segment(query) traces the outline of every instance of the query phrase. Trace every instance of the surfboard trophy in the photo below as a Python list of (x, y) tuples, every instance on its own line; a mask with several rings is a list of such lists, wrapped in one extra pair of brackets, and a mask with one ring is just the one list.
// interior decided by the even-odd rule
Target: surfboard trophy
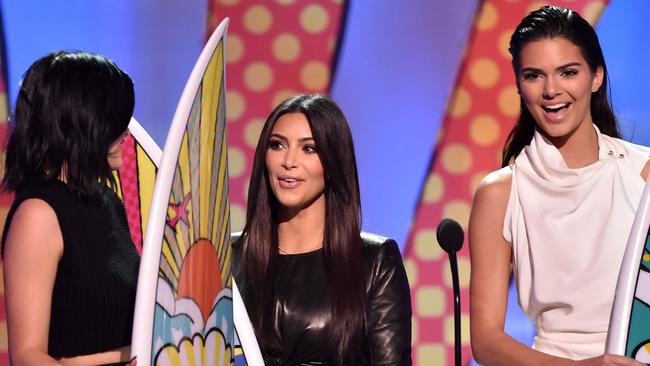
[(646, 184), (637, 211), (622, 263), (617, 285), (608, 334), (606, 352), (630, 357), (646, 364), (650, 364), (650, 224), (650, 184)]
[(225, 104), (225, 88), (224, 65), (225, 36), (228, 23), (227, 18), (217, 28), (210, 38), (195, 65), (179, 101), (161, 157), (151, 198), (151, 204), (145, 226), (135, 310), (132, 351), (139, 365), (231, 365), (233, 361), (233, 347), (234, 331), (232, 309), (229, 212)]

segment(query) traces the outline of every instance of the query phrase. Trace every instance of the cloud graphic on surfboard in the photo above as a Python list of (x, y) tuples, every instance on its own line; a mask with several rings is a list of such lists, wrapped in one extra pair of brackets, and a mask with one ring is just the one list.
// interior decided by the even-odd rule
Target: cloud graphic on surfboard
[[(219, 327), (228, 340), (234, 338), (234, 330), (232, 325), (232, 291), (228, 288), (222, 289), (214, 300), (207, 320), (204, 322), (202, 313), (197, 303), (189, 298), (175, 298), (171, 287), (167, 281), (159, 277), (157, 288), (157, 302), (155, 307), (154, 322), (158, 328), (154, 333), (159, 335), (154, 341), (153, 349), (158, 350), (168, 344), (179, 345), (188, 334), (196, 335), (201, 334), (206, 334), (213, 328)], [(167, 324), (164, 328), (162, 324)]]
[(233, 357), (231, 345), (227, 342), (223, 333), (217, 328), (210, 329), (205, 337), (200, 334), (195, 334), (191, 339), (187, 337), (183, 338), (177, 345), (171, 344), (164, 346), (156, 356), (154, 364), (157, 366), (188, 365), (197, 366), (218, 365), (220, 361), (225, 359), (232, 360)]

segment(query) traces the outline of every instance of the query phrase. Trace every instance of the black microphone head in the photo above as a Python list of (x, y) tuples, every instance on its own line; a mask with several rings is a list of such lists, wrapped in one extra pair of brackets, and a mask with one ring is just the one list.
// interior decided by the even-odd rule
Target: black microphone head
[(448, 252), (455, 251), (459, 251), (462, 247), (464, 239), (464, 232), (462, 228), (459, 223), (452, 219), (446, 218), (441, 221), (437, 227), (436, 233), (438, 242), (442, 249)]

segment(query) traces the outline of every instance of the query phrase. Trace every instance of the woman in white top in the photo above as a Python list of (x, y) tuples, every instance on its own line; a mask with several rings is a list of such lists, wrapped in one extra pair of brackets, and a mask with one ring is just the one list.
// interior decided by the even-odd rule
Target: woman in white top
[[(606, 64), (595, 31), (584, 19), (571, 10), (557, 7), (543, 7), (524, 18), (512, 35), (509, 48), (521, 103), (520, 116), (509, 136), (503, 154), (503, 168), (488, 175), (482, 182), (475, 195), (469, 226), (471, 261), (471, 339), (474, 357), (483, 365), (644, 365), (627, 357), (604, 354), (607, 330), (620, 264), (642, 190), (650, 168), (648, 161), (650, 150), (620, 140), (617, 122), (608, 101)], [(537, 335), (532, 349), (508, 336), (504, 331), (508, 286), (512, 268), (521, 308), (536, 325)]]

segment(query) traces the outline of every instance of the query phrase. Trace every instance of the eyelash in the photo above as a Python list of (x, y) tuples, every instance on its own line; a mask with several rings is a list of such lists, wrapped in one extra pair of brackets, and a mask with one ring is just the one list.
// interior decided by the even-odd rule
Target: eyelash
[[(570, 78), (575, 76), (578, 74), (578, 70), (572, 69), (567, 69), (562, 71), (560, 74), (563, 77)], [(522, 74), (523, 80), (527, 80), (536, 79), (540, 77), (541, 77), (541, 75), (537, 73), (533, 72), (528, 72), (526, 73)]]
[(278, 150), (283, 147), (283, 145), (281, 141), (275, 140), (271, 140), (268, 145), (269, 148), (273, 150)]
[(522, 75), (524, 80), (529, 80), (535, 78), (535, 79), (540, 77), (541, 76), (537, 73), (531, 72), (527, 72)]
[(305, 145), (302, 150), (309, 154), (316, 153), (317, 153), (316, 147), (312, 145)]
[[(268, 145), (268, 148), (274, 150), (280, 150), (280, 149), (284, 148), (284, 144), (280, 141), (276, 140), (271, 140)], [(317, 153), (317, 148), (313, 145), (304, 145), (302, 149), (304, 152), (308, 154)]]
[(562, 71), (561, 75), (565, 77), (572, 77), (577, 75), (578, 73), (578, 71), (574, 69), (567, 69)]

